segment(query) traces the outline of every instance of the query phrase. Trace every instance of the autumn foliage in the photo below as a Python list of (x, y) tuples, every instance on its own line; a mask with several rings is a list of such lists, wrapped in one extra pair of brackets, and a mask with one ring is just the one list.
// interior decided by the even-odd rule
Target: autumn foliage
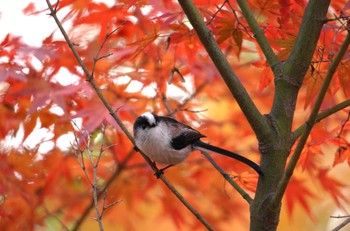
[[(204, 230), (208, 227), (175, 197), (174, 193), (164, 181), (170, 182), (210, 226), (217, 230), (248, 230), (254, 217), (250, 218), (250, 205), (224, 177), (200, 152), (194, 152), (185, 162), (166, 170), (162, 180), (155, 178), (153, 170), (136, 150), (125, 129), (130, 132), (135, 118), (146, 111), (171, 116), (191, 126), (206, 135), (205, 141), (238, 153), (258, 163), (269, 147), (260, 142), (264, 137), (268, 141), (275, 140), (254, 126), (250, 109), (245, 110), (241, 98), (245, 92), (231, 91), (237, 87), (237, 81), (229, 84), (208, 46), (187, 13), (177, 1), (125, 1), (60, 0), (44, 7), (33, 1), (22, 6), (24, 14), (28, 17), (46, 16), (51, 22), (56, 15), (59, 20), (52, 28), (46, 28), (51, 34), (42, 40), (42, 45), (38, 47), (26, 44), (20, 36), (10, 33), (0, 38), (0, 180), (0, 230), (78, 230), (99, 230), (99, 219), (105, 230)], [(306, 59), (301, 66), (306, 72), (288, 88), (300, 88), (296, 93), (297, 101), (286, 107), (279, 107), (274, 103), (292, 98), (289, 93), (277, 95), (276, 87), (288, 70), (295, 47), (302, 43), (297, 40), (309, 1), (299, 0), (225, 0), (219, 1), (195, 0), (194, 3), (210, 33), (206, 35), (215, 39), (223, 55), (260, 113), (278, 133), (273, 134), (284, 144), (281, 153), (285, 158), (262, 162), (262, 169), (268, 172), (259, 179), (258, 175), (247, 166), (225, 157), (211, 155), (229, 178), (253, 199), (258, 189), (263, 196), (265, 177), (276, 176), (276, 189), (280, 180), (288, 182), (282, 201), (280, 230), (308, 230), (315, 225), (324, 231), (332, 215), (348, 215), (350, 199), (350, 110), (350, 54), (345, 42), (349, 39), (350, 1), (332, 1), (322, 22), (322, 27), (309, 60), (301, 55), (295, 62)], [(292, 157), (299, 149), (298, 145), (309, 125), (312, 129), (300, 153), (291, 180), (282, 170), (293, 163)], [(318, 103), (319, 95), (331, 69), (335, 68), (315, 120), (307, 121)], [(290, 106), (295, 106), (291, 120), (291, 128), (285, 128), (277, 122)], [(57, 25), (62, 25), (68, 36), (63, 37)], [(338, 55), (345, 50), (338, 65), (334, 66)], [(279, 203), (273, 208), (279, 212)], [(305, 37), (305, 44), (312, 43)]]

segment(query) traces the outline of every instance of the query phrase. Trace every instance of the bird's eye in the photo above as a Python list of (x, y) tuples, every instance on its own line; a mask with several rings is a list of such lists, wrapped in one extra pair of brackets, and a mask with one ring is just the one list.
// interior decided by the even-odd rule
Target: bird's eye
[(141, 127), (144, 131), (147, 127), (145, 124), (141, 126)]

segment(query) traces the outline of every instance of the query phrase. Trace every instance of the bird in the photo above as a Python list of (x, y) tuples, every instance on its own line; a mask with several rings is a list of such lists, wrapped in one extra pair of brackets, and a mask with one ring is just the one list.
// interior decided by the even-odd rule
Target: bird
[(154, 174), (159, 178), (165, 169), (178, 164), (185, 160), (189, 155), (193, 151), (196, 149), (201, 151), (217, 153), (240, 161), (255, 170), (259, 175), (263, 175), (260, 166), (254, 162), (236, 153), (227, 150), (204, 142), (199, 139), (206, 137), (195, 129), (170, 117), (163, 116), (159, 116), (150, 112), (146, 112), (141, 115), (135, 120), (133, 128), (135, 144), (135, 150), (140, 150), (153, 161), (160, 164), (167, 165)]

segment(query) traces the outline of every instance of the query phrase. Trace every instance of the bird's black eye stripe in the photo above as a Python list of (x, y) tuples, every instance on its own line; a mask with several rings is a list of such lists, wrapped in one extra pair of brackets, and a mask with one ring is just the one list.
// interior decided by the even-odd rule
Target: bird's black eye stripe
[(144, 130), (148, 128), (154, 127), (157, 125), (155, 124), (150, 124), (147, 118), (146, 118), (142, 116), (141, 116), (137, 118), (134, 124), (134, 131), (135, 133), (137, 128), (142, 128), (140, 129)]

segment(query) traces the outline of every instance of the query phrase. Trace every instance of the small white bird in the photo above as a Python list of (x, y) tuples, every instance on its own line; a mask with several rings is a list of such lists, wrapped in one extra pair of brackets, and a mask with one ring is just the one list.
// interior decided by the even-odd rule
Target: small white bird
[(259, 165), (248, 159), (240, 155), (218, 147), (200, 141), (201, 138), (205, 137), (204, 135), (189, 126), (179, 122), (169, 117), (158, 116), (149, 112), (146, 112), (137, 118), (134, 124), (134, 136), (136, 145), (136, 149), (142, 150), (149, 158), (158, 163), (168, 165), (168, 166), (160, 170), (156, 175), (162, 174), (162, 170), (179, 163), (186, 159), (193, 149), (196, 149), (204, 151), (210, 151), (236, 159), (246, 164), (255, 170), (259, 175), (263, 175)]

